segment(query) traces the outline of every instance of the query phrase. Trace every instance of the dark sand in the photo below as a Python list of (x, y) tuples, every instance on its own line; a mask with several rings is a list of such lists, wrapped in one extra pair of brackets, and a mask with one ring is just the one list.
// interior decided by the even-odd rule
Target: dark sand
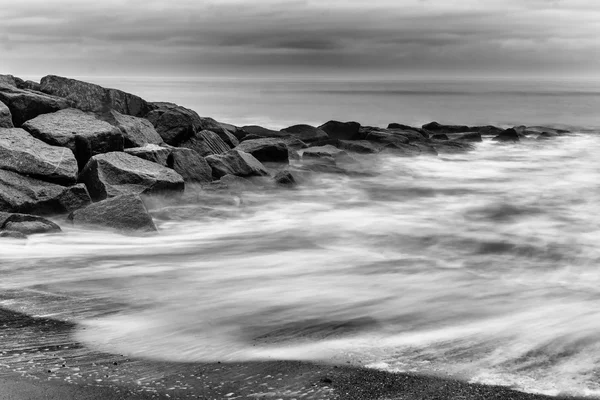
[(301, 362), (277, 361), (272, 362), (192, 364), (147, 361), (92, 351), (73, 341), (71, 335), (74, 324), (43, 318), (33, 318), (16, 312), (0, 309), (0, 400), (51, 399), (282, 399), (411, 399), (557, 399), (549, 397), (518, 392), (506, 388), (485, 386), (432, 377), (388, 373), (345, 365), (324, 365)]

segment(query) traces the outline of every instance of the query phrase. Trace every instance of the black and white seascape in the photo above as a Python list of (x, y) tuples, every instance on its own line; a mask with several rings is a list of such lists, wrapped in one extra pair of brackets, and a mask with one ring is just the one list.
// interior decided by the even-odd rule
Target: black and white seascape
[(600, 398), (600, 73), (600, 6), (592, 1), (277, 1), (134, 1), (74, 2), (62, 0), (53, 4), (31, 1), (0, 8), (0, 312), (0, 399), (56, 398), (357, 399), (488, 399)]

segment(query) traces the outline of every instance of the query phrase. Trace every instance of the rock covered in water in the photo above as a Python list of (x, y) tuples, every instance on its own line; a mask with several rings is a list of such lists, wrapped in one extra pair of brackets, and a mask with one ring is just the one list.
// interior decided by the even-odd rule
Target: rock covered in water
[(184, 180), (180, 175), (171, 169), (123, 152), (112, 152), (92, 157), (80, 174), (79, 181), (85, 184), (92, 199), (99, 200), (124, 194), (146, 194), (181, 193), (184, 189)]
[(480, 142), (482, 141), (482, 137), (480, 133), (478, 132), (464, 132), (460, 133), (448, 133), (447, 135), (450, 140), (464, 142)]
[(101, 201), (90, 205), (82, 209), (75, 211), (68, 216), (69, 220), (76, 226), (81, 226), (90, 225), (128, 231), (156, 232), (157, 229), (147, 209), (139, 195), (133, 194), (124, 194)]
[(366, 140), (356, 140), (350, 141), (340, 139), (336, 147), (346, 151), (351, 152), (363, 154), (378, 153), (383, 149), (384, 145)]
[(350, 140), (354, 140), (359, 139), (359, 131), (361, 127), (360, 123), (354, 122), (343, 122), (331, 120), (318, 127), (326, 133), (329, 137), (333, 139)]
[(0, 170), (0, 211), (24, 213), (45, 215), (50, 214), (57, 214), (71, 211), (85, 206), (91, 202), (90, 197), (84, 185), (80, 184), (69, 187), (66, 187), (25, 176), (10, 171)]
[(163, 143), (163, 140), (149, 120), (143, 118), (122, 114), (112, 109), (111, 111), (102, 115), (101, 119), (117, 127), (123, 135), (124, 143), (124, 148), (142, 147), (148, 144), (152, 144), (159, 145)]
[(305, 143), (309, 143), (328, 139), (329, 137), (325, 131), (319, 128), (304, 124), (294, 125), (287, 128), (282, 129), (283, 132), (286, 132)]
[(275, 138), (263, 138), (244, 141), (237, 146), (236, 149), (253, 155), (258, 160), (262, 162), (274, 162), (287, 163), (289, 162), (288, 149), (287, 145), (283, 140)]
[(212, 175), (214, 179), (219, 179), (226, 175), (234, 175), (243, 177), (254, 176), (264, 176), (268, 175), (268, 172), (264, 166), (252, 155), (236, 149), (233, 149), (223, 154), (210, 156), (206, 157), (206, 160), (211, 167), (212, 171)]
[(211, 155), (215, 155), (224, 153), (230, 150), (230, 148), (215, 132), (204, 130), (202, 131), (196, 132), (186, 140), (180, 143), (178, 147), (185, 147), (193, 150), (201, 156), (204, 157)]
[(35, 138), (21, 128), (5, 129), (0, 129), (0, 169), (8, 170), (58, 184), (66, 185), (75, 184), (77, 177), (77, 162), (72, 152), (68, 148), (53, 146)]
[(14, 126), (12, 120), (12, 116), (10, 110), (5, 104), (0, 101), (0, 128), (13, 128)]
[(5, 231), (0, 231), (0, 238), (20, 239), (27, 239), (27, 235), (24, 234), (20, 232), (3, 230)]
[(71, 103), (65, 99), (43, 93), (0, 84), (0, 101), (9, 108), (14, 126), (20, 127), (25, 122), (36, 117), (41, 114), (52, 113), (67, 108), (71, 107)]
[(432, 145), (438, 153), (444, 153), (449, 154), (462, 153), (476, 149), (472, 144), (465, 142), (458, 142), (447, 140), (449, 141), (441, 141), (432, 143)]
[(295, 186), (296, 184), (296, 180), (292, 174), (289, 170), (284, 170), (279, 172), (272, 178), (277, 185), (282, 186), (288, 187)]
[(492, 139), (493, 141), (506, 142), (516, 142), (520, 141), (520, 138), (518, 133), (515, 129), (511, 128), (510, 128), (503, 131), (498, 135)]
[(8, 214), (0, 213), (0, 231), (17, 232), (24, 235), (61, 232), (61, 229), (58, 225), (47, 219), (39, 216), (25, 214), (15, 213)]
[(73, 79), (53, 75), (49, 75), (42, 78), (40, 84), (40, 90), (44, 93), (63, 98), (68, 100), (74, 107), (84, 111), (88, 111), (98, 113), (103, 113), (110, 110), (114, 110), (122, 114), (142, 117), (152, 110), (152, 106), (147, 102), (138, 96), (115, 89), (108, 89), (98, 85)]

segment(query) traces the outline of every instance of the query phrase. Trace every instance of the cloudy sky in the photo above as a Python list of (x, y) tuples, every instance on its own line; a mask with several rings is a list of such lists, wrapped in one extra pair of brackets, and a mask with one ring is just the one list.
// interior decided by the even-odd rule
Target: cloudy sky
[(15, 1), (0, 0), (0, 72), (21, 75), (44, 75), (48, 73), (77, 76), (97, 75), (174, 76), (324, 75), (331, 76), (357, 75), (376, 76), (554, 76), (575, 77), (600, 75), (600, 2), (596, 0), (207, 0), (24, 0)]

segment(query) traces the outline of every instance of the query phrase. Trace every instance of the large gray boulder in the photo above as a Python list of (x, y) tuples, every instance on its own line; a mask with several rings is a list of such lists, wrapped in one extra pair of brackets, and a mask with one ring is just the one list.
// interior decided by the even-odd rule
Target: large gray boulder
[(64, 98), (70, 101), (74, 107), (84, 111), (89, 111), (97, 113), (102, 113), (114, 110), (122, 114), (143, 117), (154, 108), (147, 102), (138, 96), (115, 89), (108, 89), (95, 84), (53, 75), (42, 78), (40, 91), (55, 96)]
[(256, 125), (248, 125), (240, 128), (249, 135), (253, 135), (257, 137), (264, 138), (273, 138), (290, 137), (291, 135), (286, 132), (278, 131), (266, 128)]
[(125, 194), (92, 204), (85, 208), (75, 211), (69, 215), (69, 219), (75, 226), (99, 226), (118, 230), (151, 232), (158, 231), (141, 198), (137, 195), (133, 194)]
[(359, 132), (361, 125), (356, 122), (342, 122), (331, 120), (320, 126), (319, 129), (320, 129), (327, 133), (328, 136), (333, 139), (348, 140), (355, 140), (359, 139)]
[(69, 187), (54, 184), (18, 174), (10, 171), (0, 170), (0, 211), (22, 213), (45, 215), (58, 214), (72, 211), (90, 204), (91, 200), (85, 185), (80, 184)]
[(80, 169), (84, 167), (87, 162), (93, 155), (116, 151), (122, 151), (124, 147), (123, 135), (118, 128), (104, 121), (99, 120), (95, 116), (74, 108), (70, 108), (53, 113), (41, 115), (23, 124), (23, 129), (27, 130), (33, 136), (51, 145), (66, 147), (72, 150), (76, 157)]
[(122, 133), (124, 140), (124, 147), (127, 148), (142, 147), (148, 144), (154, 144), (159, 145), (163, 143), (163, 140), (158, 133), (150, 121), (146, 119), (128, 115), (122, 114), (112, 109), (110, 112), (103, 114), (100, 118), (109, 123), (117, 127)]
[(14, 86), (4, 85), (0, 84), (0, 100), (9, 108), (14, 126), (20, 127), (26, 121), (36, 117), (41, 114), (52, 113), (71, 106), (70, 102), (65, 99), (58, 97), (30, 90), (20, 89)]
[(296, 138), (306, 143), (315, 142), (330, 139), (327, 133), (321, 129), (309, 125), (303, 124), (291, 126), (281, 130), (290, 134)]
[(263, 138), (244, 141), (237, 146), (236, 149), (253, 155), (258, 160), (262, 162), (268, 162), (289, 163), (288, 148), (285, 142), (280, 139), (274, 138)]
[(191, 137), (198, 129), (201, 123), (199, 115), (194, 111), (172, 103), (152, 103), (154, 109), (145, 116), (153, 125), (165, 143), (175, 146)]
[(10, 110), (4, 103), (0, 102), (0, 128), (13, 128), (14, 126), (12, 120), (12, 116)]
[(35, 138), (23, 129), (14, 128), (12, 129), (0, 129), (0, 169), (8, 170), (38, 178), (50, 182), (66, 185), (75, 184), (77, 177), (77, 162), (73, 154), (68, 148), (53, 146)]
[(0, 85), (12, 86), (16, 87), (17, 85), (17, 80), (13, 75), (7, 74), (0, 74)]
[(206, 160), (196, 152), (193, 150), (185, 148), (173, 148), (170, 154), (166, 165), (171, 168), (181, 175), (186, 182), (207, 183), (212, 181), (212, 169)]
[(351, 152), (362, 154), (379, 153), (385, 146), (385, 144), (377, 143), (366, 140), (354, 140), (350, 141), (346, 140), (339, 140), (336, 147), (346, 151)]
[(252, 155), (236, 149), (233, 149), (223, 154), (210, 156), (206, 157), (206, 160), (212, 169), (212, 174), (214, 179), (219, 179), (226, 175), (234, 175), (243, 177), (256, 176), (264, 176), (268, 175), (268, 172), (264, 166), (254, 157)]
[(467, 132), (471, 131), (470, 126), (460, 125), (450, 125), (440, 124), (434, 121), (429, 123), (422, 126), (424, 130), (435, 133), (454, 133)]
[(501, 132), (496, 136), (492, 139), (493, 141), (504, 142), (516, 142), (520, 141), (520, 137), (517, 131), (513, 128), (509, 128)]
[(61, 232), (61, 228), (53, 222), (45, 218), (33, 215), (16, 213), (6, 214), (0, 212), (0, 231), (17, 232), (24, 235)]
[(142, 147), (138, 147), (125, 149), (126, 153), (143, 159), (149, 161), (159, 164), (163, 166), (167, 166), (169, 157), (172, 152), (173, 147), (167, 147), (159, 146), (155, 144), (149, 144)]
[(112, 152), (104, 154), (93, 156), (79, 175), (79, 181), (85, 184), (92, 198), (97, 201), (110, 197), (115, 197), (122, 194), (146, 194), (181, 193), (184, 189), (184, 179), (173, 170), (163, 166), (123, 152)]
[(331, 164), (335, 164), (339, 162), (344, 162), (351, 161), (350, 157), (347, 152), (334, 146), (330, 145), (310, 147), (302, 151), (302, 159), (311, 162), (322, 162)]
[(179, 143), (179, 147), (183, 147), (191, 149), (197, 152), (200, 156), (205, 157), (211, 155), (215, 155), (224, 153), (230, 150), (230, 147), (214, 132), (206, 130), (196, 132), (186, 140)]

